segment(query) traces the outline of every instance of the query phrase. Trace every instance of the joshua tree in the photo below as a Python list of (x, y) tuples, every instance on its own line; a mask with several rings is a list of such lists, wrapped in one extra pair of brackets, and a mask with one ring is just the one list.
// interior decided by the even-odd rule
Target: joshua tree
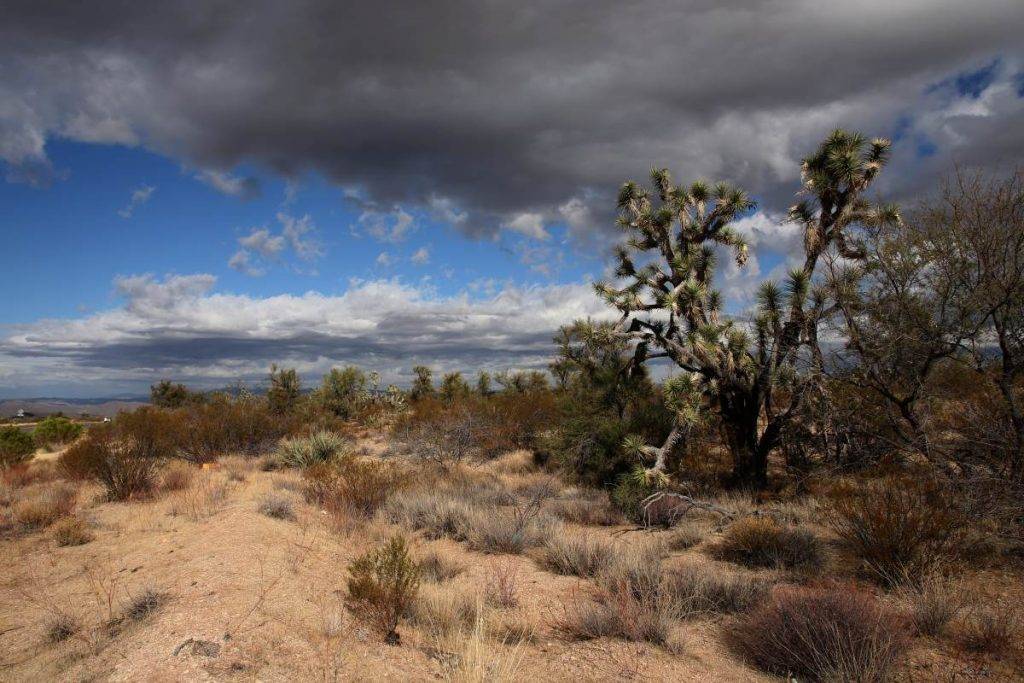
[(803, 191), (808, 197), (790, 209), (790, 219), (804, 228), (804, 264), (792, 270), (783, 290), (770, 280), (761, 286), (754, 323), (747, 329), (722, 315), (722, 295), (713, 288), (716, 245), (732, 249), (738, 266), (746, 263), (748, 245), (729, 223), (755, 206), (744, 191), (723, 182), (712, 186), (700, 181), (688, 186), (674, 186), (667, 169), (655, 169), (651, 174), (655, 198), (635, 183), (627, 182), (619, 192), (620, 225), (629, 238), (616, 252), (621, 287), (605, 282), (595, 284), (597, 292), (622, 314), (614, 330), (632, 343), (634, 366), (660, 356), (672, 360), (681, 371), (665, 383), (666, 400), (677, 415), (672, 430), (661, 447), (634, 441), (630, 445), (644, 461), (654, 461), (647, 474), (663, 476), (667, 457), (691, 427), (709, 411), (716, 412), (733, 459), (733, 481), (739, 485), (764, 486), (767, 478), (767, 460), (788, 423), (792, 421), (822, 365), (817, 342), (818, 322), (826, 312), (825, 297), (812, 282), (819, 259), (831, 249), (846, 258), (861, 259), (864, 251), (852, 232), (856, 228), (899, 219), (894, 208), (871, 206), (862, 196), (886, 161), (890, 141), (837, 130), (827, 137), (815, 153), (802, 162)]

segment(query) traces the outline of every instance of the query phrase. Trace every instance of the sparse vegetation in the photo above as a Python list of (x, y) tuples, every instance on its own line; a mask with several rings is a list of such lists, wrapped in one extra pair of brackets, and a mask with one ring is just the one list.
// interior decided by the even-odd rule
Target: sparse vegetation
[(32, 436), (27, 432), (16, 426), (1, 426), (0, 431), (0, 468), (6, 468), (25, 461), (30, 458), (35, 451), (35, 446)]
[(68, 516), (60, 519), (52, 525), (52, 532), (55, 540), (58, 546), (62, 547), (83, 545), (92, 541), (94, 537), (87, 523), (78, 517)]
[(540, 549), (537, 558), (540, 566), (555, 573), (583, 577), (593, 577), (608, 568), (614, 559), (615, 548), (612, 544), (598, 537), (583, 533), (571, 533), (550, 537)]
[(388, 644), (397, 644), (400, 640), (396, 629), (400, 620), (408, 611), (415, 601), (420, 581), (420, 567), (409, 554), (406, 540), (400, 536), (395, 536), (381, 546), (366, 553), (349, 564), (348, 594), (351, 608), (379, 628)]
[(261, 514), (275, 519), (286, 520), (295, 520), (294, 504), (291, 499), (277, 494), (268, 494), (259, 501), (257, 509)]
[(73, 487), (61, 484), (49, 486), (30, 495), (15, 503), (13, 510), (13, 518), (15, 522), (22, 530), (31, 531), (42, 529), (71, 513), (76, 503), (77, 493)]
[(327, 431), (318, 431), (309, 436), (303, 437), (296, 437), (282, 440), (277, 450), (277, 457), (278, 461), (292, 467), (305, 468), (315, 465), (327, 463), (339, 456), (348, 445), (347, 440), (337, 434)]

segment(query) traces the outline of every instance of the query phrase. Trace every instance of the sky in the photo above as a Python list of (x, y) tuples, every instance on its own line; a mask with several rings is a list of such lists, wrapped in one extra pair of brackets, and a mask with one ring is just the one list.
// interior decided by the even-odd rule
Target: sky
[(623, 180), (644, 180), (653, 165), (671, 168), (677, 180), (726, 179), (747, 188), (759, 205), (735, 225), (749, 238), (753, 256), (742, 271), (725, 259), (717, 279), (731, 313), (743, 313), (759, 281), (780, 276), (798, 253), (801, 235), (783, 218), (799, 187), (799, 162), (835, 126), (893, 139), (893, 158), (875, 188), (878, 198), (911, 206), (933, 190), (955, 164), (999, 172), (1020, 161), (1024, 146), (1024, 5), (1019, 0), (860, 2), (678, 0), (406, 3), (269, 2), (8, 2), (0, 34), (0, 398), (135, 396), (163, 377), (204, 389), (263, 380), (271, 363), (297, 368), (309, 386), (331, 367), (353, 363), (382, 373), (385, 382), (408, 384), (412, 365), (427, 364), (438, 372), (543, 368), (551, 357), (555, 331), (575, 318), (611, 316), (590, 285), (608, 273), (616, 239), (614, 195)]

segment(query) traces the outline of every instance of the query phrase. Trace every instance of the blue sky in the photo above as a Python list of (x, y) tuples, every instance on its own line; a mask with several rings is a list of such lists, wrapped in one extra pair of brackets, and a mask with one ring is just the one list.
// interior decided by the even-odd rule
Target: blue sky
[[(528, 285), (580, 280), (604, 270), (601, 254), (571, 248), (564, 225), (547, 225), (549, 239), (541, 240), (507, 232), (480, 239), (468, 238), (424, 211), (414, 211), (411, 226), (399, 236), (376, 237), (360, 218), (365, 210), (346, 197), (346, 190), (312, 174), (293, 182), (243, 166), (231, 171), (235, 176), (258, 179), (260, 191), (253, 197), (227, 195), (196, 178), (198, 171), (144, 149), (53, 140), (46, 149), (61, 180), (44, 189), (21, 183), (0, 183), (0, 203), (6, 208), (2, 219), (6, 245), (0, 284), (7, 300), (0, 312), (0, 324), (27, 323), (42, 318), (70, 318), (118, 304), (112, 282), (121, 275), (209, 273), (217, 275), (219, 291), (252, 295), (301, 294), (312, 289), (328, 294), (345, 292), (351, 281), (390, 278), (427, 283), (443, 295), (465, 290), (481, 293), (507, 280)], [(242, 248), (238, 240), (262, 229), (279, 236), (283, 228), (279, 213), (298, 219), (308, 217), (313, 229), (303, 237), (318, 244), (323, 255), (304, 261), (290, 247), (252, 267), (263, 273), (254, 275), (228, 267), (229, 260)], [(153, 187), (148, 199), (123, 215), (136, 189)], [(385, 211), (381, 222), (392, 229), (397, 218)]]
[(208, 4), (67, 4), (39, 14), (29, 3), (13, 3), (0, 29), (0, 397), (140, 395), (163, 377), (204, 388), (263, 381), (271, 362), (296, 367), (308, 385), (333, 366), (352, 363), (381, 372), (385, 382), (408, 383), (413, 364), (429, 364), (436, 372), (544, 368), (553, 353), (552, 335), (573, 318), (613, 316), (593, 294), (590, 282), (607, 274), (618, 186), (627, 179), (645, 180), (652, 165), (670, 167), (680, 182), (701, 178), (732, 181), (750, 192), (759, 208), (736, 222), (751, 244), (751, 259), (743, 270), (723, 257), (717, 279), (730, 313), (743, 315), (760, 281), (781, 277), (799, 253), (802, 237), (783, 217), (800, 185), (799, 162), (835, 126), (893, 139), (892, 160), (875, 186), (878, 198), (911, 205), (932, 191), (955, 164), (1001, 173), (1024, 157), (1024, 5), (1018, 0), (722, 4), (553, 0), (542, 12), (522, 3), (453, 0), (441, 11), (421, 3), (344, 4), (307, 0), (298, 8), (267, 0)]

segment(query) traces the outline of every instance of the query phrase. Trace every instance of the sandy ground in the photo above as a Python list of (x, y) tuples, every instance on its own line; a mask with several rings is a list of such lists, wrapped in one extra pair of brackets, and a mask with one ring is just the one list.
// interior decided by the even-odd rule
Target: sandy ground
[[(102, 503), (99, 488), (88, 486), (80, 491), (79, 515), (91, 523), (95, 539), (81, 546), (59, 547), (47, 531), (0, 540), (0, 680), (144, 681), (261, 680), (438, 680), (449, 675), (450, 657), (438, 654), (435, 642), (412, 626), (401, 625), (401, 646), (387, 646), (347, 612), (343, 604), (347, 564), (358, 554), (395, 530), (376, 522), (356, 530), (338, 530), (323, 512), (303, 503), (296, 472), (261, 472), (239, 461), (198, 472), (190, 490), (166, 493), (152, 502)], [(528, 556), (495, 556), (472, 553), (456, 542), (418, 540), (416, 549), (439, 548), (466, 566), (466, 571), (444, 586), (458, 592), (481, 596), (495, 562), (513, 563), (518, 569), (522, 606), (493, 613), (492, 618), (534, 625), (533, 639), (513, 648), (488, 640), (485, 656), (515, 669), (515, 680), (582, 681), (745, 681), (772, 680), (737, 662), (719, 643), (720, 618), (680, 624), (673, 649), (608, 639), (570, 643), (556, 636), (549, 625), (564, 603), (585, 588), (579, 579), (542, 572)], [(926, 652), (915, 652), (907, 666), (907, 680), (933, 680), (941, 673), (974, 671), (964, 663), (953, 664)], [(273, 519), (257, 512), (258, 502), (270, 493), (293, 499), (297, 516), (293, 522)], [(130, 602), (149, 589), (165, 596), (162, 606), (138, 621), (118, 619)], [(70, 614), (84, 626), (79, 633), (58, 644), (47, 641), (47, 628), (58, 613)], [(724, 570), (697, 549), (674, 554), (668, 561), (706, 563), (711, 571)], [(599, 529), (622, 543), (638, 542), (648, 533), (623, 529)], [(1010, 590), (1002, 579), (988, 581), (992, 591)], [(179, 648), (191, 638), (211, 645)], [(999, 679), (998, 671), (986, 670), (986, 680)]]

